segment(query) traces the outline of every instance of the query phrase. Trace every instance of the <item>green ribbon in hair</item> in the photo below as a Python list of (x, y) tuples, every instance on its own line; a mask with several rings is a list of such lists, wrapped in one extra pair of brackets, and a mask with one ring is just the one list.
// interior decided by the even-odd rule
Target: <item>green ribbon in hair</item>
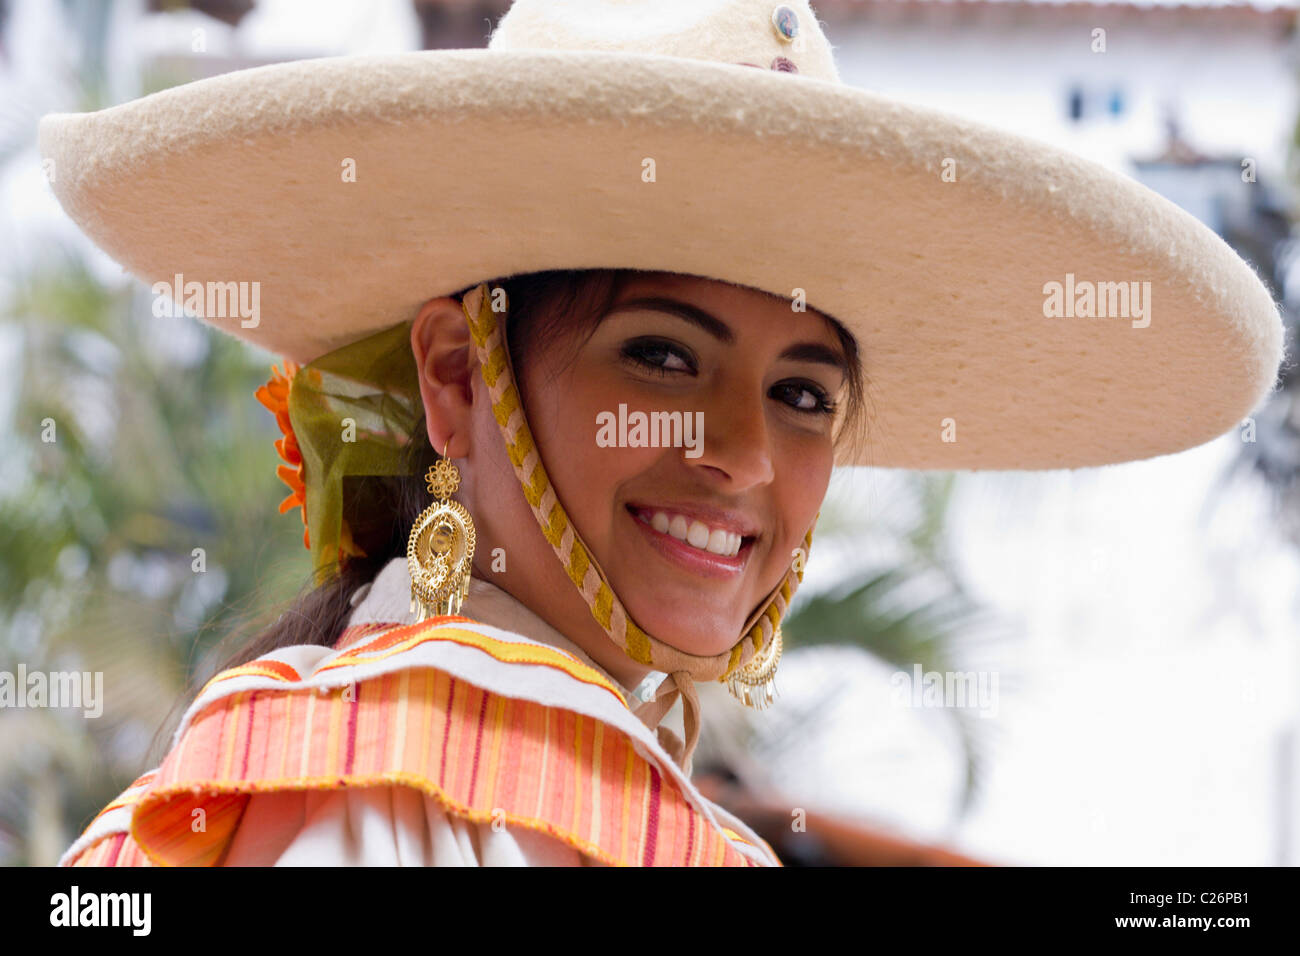
[(419, 390), (418, 373), (410, 345), (411, 323), (405, 322), (338, 348), (301, 367), (292, 379), (288, 399), (289, 416), (302, 457), (306, 521), (317, 585), (323, 582), (348, 555), (362, 553), (352, 540), (344, 512), (344, 477), (384, 477), (405, 474), (404, 457), (417, 427), (422, 427), (424, 409)]

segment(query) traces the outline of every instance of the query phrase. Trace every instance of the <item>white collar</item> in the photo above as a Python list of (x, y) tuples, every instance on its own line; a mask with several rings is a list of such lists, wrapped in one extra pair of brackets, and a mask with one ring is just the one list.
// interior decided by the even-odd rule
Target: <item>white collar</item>
[[(626, 687), (588, 656), (584, 651), (511, 594), (489, 581), (471, 577), (465, 605), (466, 615), (477, 621), (537, 640), (567, 652), (611, 681), (633, 708), (666, 678), (666, 672), (652, 670), (634, 691)], [(406, 557), (392, 558), (381, 570), (373, 581), (354, 592), (350, 601), (355, 609), (346, 626), (377, 622), (414, 623), (415, 615), (410, 612), (410, 578)]]

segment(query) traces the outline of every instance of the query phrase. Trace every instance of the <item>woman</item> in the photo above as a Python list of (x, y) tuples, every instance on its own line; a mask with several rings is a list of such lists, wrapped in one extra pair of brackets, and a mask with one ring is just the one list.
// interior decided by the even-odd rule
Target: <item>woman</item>
[[(187, 710), (171, 752), (97, 818), (63, 858), (69, 865), (294, 863), (780, 865), (769, 846), (690, 784), (690, 761), (700, 729), (694, 680), (721, 679), (744, 706), (771, 702), (782, 618), (800, 580), (833, 464), (942, 468), (1073, 467), (1148, 457), (1199, 444), (1233, 426), (1272, 386), (1282, 348), (1278, 310), (1249, 268), (1198, 222), (1135, 183), (1040, 145), (842, 86), (820, 27), (805, 3), (656, 4), (656, 18), (631, 18), (624, 3), (518, 0), (484, 50), (314, 61), (229, 74), (87, 117), (47, 117), (41, 136), (64, 208), (137, 275), (214, 283), (263, 276), (267, 313), (223, 311), (199, 295), (205, 320), (289, 360), (260, 396), (281, 422), (287, 509), (300, 503), (320, 588), (206, 686)], [(680, 699), (682, 735), (661, 723)], [(158, 210), (182, 210), (159, 230)]]

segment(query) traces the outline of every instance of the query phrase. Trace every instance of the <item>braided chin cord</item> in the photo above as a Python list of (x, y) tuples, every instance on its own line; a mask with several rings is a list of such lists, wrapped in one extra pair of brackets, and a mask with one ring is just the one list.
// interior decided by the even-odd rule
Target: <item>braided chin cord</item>
[[(771, 641), (802, 577), (804, 561), (794, 561), (782, 582), (746, 622), (739, 640), (731, 649), (712, 656), (690, 655), (648, 634), (632, 620), (558, 500), (547, 475), (524, 414), (504, 336), (506, 303), (504, 289), (490, 290), (485, 282), (464, 295), (462, 304), (497, 421), (515, 474), (537, 521), (565, 571), (610, 639), (635, 661), (668, 674), (653, 699), (634, 709), (635, 715), (656, 732), (661, 743), (687, 775), (700, 730), (700, 712), (695, 680), (723, 680), (748, 662)], [(680, 745), (660, 721), (677, 700), (682, 699), (685, 740)], [(803, 540), (803, 556), (807, 558), (816, 518)]]

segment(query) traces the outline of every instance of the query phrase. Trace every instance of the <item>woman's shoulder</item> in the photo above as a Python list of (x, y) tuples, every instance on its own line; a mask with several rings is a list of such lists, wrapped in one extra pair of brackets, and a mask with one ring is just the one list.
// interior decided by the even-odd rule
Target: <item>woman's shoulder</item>
[[(685, 777), (606, 676), (559, 648), (458, 615), (403, 625), (364, 624), (344, 632), (335, 646), (288, 647), (212, 677), (185, 714), (171, 750), (157, 770), (139, 779), (95, 819), (60, 862), (110, 865), (137, 858), (168, 865), (213, 865), (222, 861), (254, 796), (291, 791), (321, 794), (363, 788), (404, 788), (422, 795), (426, 822), (441, 812), (461, 822), (545, 835), (597, 862), (612, 864), (764, 863), (769, 852), (728, 826)], [(373, 807), (335, 800), (335, 820), (344, 809), (374, 817)]]
[(154, 861), (142, 851), (131, 835), (130, 826), (134, 807), (157, 774), (157, 770), (150, 770), (136, 779), (120, 794), (99, 811), (82, 833), (65, 852), (58, 865), (63, 866), (116, 867), (155, 866)]

